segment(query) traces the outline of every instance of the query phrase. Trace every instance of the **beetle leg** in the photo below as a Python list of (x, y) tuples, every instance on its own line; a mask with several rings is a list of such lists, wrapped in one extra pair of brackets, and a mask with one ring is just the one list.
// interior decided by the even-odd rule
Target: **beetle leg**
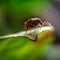
[(26, 31), (26, 36), (27, 34), (27, 29)]

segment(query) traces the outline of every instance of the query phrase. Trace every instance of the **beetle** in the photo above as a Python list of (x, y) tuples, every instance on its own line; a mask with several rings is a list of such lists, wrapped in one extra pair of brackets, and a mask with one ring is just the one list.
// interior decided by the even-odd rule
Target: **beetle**
[(42, 26), (42, 22), (40, 18), (30, 18), (32, 19), (27, 19), (29, 20), (25, 21), (24, 25), (24, 29), (29, 30), (27, 29), (31, 29), (37, 27)]
[(32, 18), (28, 19), (28, 20), (24, 22), (24, 28), (26, 31), (26, 37), (27, 37), (33, 41), (36, 41), (37, 40), (37, 34), (35, 29), (36, 37), (36, 38), (33, 39), (31, 36), (27, 35), (27, 30), (29, 30), (33, 28), (45, 26), (48, 25), (46, 26), (50, 26), (52, 24), (48, 21), (41, 22), (43, 21), (39, 18)]

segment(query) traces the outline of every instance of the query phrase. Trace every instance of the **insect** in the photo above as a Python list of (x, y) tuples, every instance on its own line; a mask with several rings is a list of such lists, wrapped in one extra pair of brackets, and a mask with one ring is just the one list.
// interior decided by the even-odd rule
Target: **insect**
[(51, 23), (47, 21), (41, 22), (43, 21), (39, 18), (30, 18), (32, 19), (28, 19), (28, 20), (24, 22), (24, 28), (26, 31), (26, 36), (30, 39), (34, 41), (38, 40), (37, 39), (37, 35), (36, 30), (35, 28), (36, 37), (34, 38), (30, 37), (32, 36), (27, 35), (27, 30), (38, 27), (43, 27), (41, 26), (49, 25), (47, 26), (51, 25)]
[(25, 21), (24, 25), (24, 29), (29, 30), (27, 29), (31, 29), (37, 27), (42, 26), (42, 22), (40, 18), (32, 18), (30, 19), (26, 21)]

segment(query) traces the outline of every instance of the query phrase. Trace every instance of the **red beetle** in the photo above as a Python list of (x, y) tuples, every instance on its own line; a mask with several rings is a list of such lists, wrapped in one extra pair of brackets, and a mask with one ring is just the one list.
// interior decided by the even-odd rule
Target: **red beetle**
[(40, 18), (32, 18), (30, 19), (26, 21), (25, 21), (24, 25), (24, 29), (28, 30), (29, 29), (35, 28), (36, 27), (40, 27), (44, 25), (48, 25), (48, 26), (52, 24), (48, 21), (46, 21), (42, 22)]
[[(43, 26), (44, 25), (49, 25), (47, 26), (51, 25), (51, 23), (47, 21), (41, 22), (43, 21), (39, 18), (30, 18), (32, 19), (28, 19), (28, 20), (24, 22), (24, 29), (26, 30), (26, 34), (27, 34), (27, 30), (30, 29)], [(32, 37), (27, 35), (28, 37), (28, 38), (32, 39)], [(35, 40), (33, 38), (34, 42), (37, 38), (35, 38)], [(36, 32), (35, 31), (35, 33), (36, 33)]]
[(32, 29), (33, 28), (42, 26), (42, 22), (40, 18), (32, 18), (30, 19), (26, 21), (25, 21), (24, 25), (24, 29), (29, 30), (27, 29)]

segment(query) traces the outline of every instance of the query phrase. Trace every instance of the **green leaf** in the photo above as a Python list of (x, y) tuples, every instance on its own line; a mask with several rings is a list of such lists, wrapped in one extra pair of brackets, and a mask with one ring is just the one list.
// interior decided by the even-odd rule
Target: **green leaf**
[(5, 39), (0, 41), (0, 60), (38, 60), (36, 59), (40, 56), (42, 56), (46, 49), (45, 47), (51, 44), (52, 41), (53, 43), (54, 38), (53, 31), (49, 30), (45, 30), (47, 31), (44, 31), (38, 34), (38, 38), (36, 42), (34, 42), (30, 40), (27, 38), (23, 37), (17, 38), (13, 38)]

